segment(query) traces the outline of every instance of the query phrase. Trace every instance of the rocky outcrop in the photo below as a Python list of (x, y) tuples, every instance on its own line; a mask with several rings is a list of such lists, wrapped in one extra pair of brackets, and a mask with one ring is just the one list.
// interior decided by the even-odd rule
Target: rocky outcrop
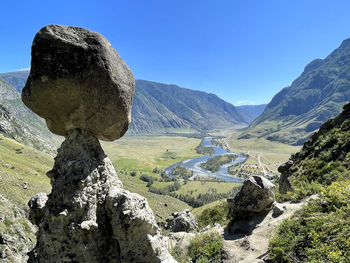
[(173, 232), (188, 232), (196, 230), (198, 230), (198, 223), (196, 217), (191, 213), (190, 213), (189, 209), (188, 209), (183, 210), (185, 211), (172, 213), (166, 220), (167, 223), (166, 228)]
[(280, 172), (279, 185), (279, 193), (284, 194), (288, 193), (286, 192), (290, 192), (294, 191), (294, 190), (291, 184), (290, 179), (289, 177), (291, 176), (290, 169), (290, 168), (293, 164), (293, 161), (289, 160), (289, 161), (285, 163), (278, 167), (278, 172)]
[(253, 176), (244, 182), (244, 183), (239, 193), (232, 199), (228, 199), (229, 205), (229, 217), (232, 219), (229, 224), (228, 229), (229, 233), (235, 233), (237, 232), (246, 234), (251, 232), (255, 227), (266, 215), (270, 211), (275, 200), (275, 185), (265, 178), (261, 176)]
[[(80, 130), (74, 130), (69, 132), (68, 136), (59, 149), (53, 169), (47, 173), (51, 180), (52, 190), (44, 208), (40, 208), (42, 215), (41, 220), (38, 220), (39, 205), (33, 205), (31, 213), (38, 223), (39, 229), (37, 237), (37, 245), (30, 255), (29, 262), (150, 262), (174, 262), (168, 253), (166, 244), (162, 237), (154, 216), (145, 198), (122, 189), (122, 184), (118, 179), (116, 172), (110, 160), (104, 153), (96, 137), (88, 132)], [(33, 197), (30, 203), (35, 204), (42, 203), (38, 197)]]
[(77, 262), (92, 263), (98, 262), (119, 263), (137, 262), (142, 263), (167, 263), (176, 262), (169, 253), (154, 216), (145, 198), (124, 190), (113, 165), (102, 149), (98, 139), (112, 140), (121, 137), (126, 131), (129, 124), (134, 82), (131, 72), (105, 38), (96, 33), (80, 28), (53, 25), (44, 28), (36, 35), (32, 48), (32, 65), (30, 75), (22, 94), (22, 99), (33, 111), (45, 118), (50, 130), (57, 134), (67, 136), (58, 151), (53, 169), (47, 173), (52, 186), (52, 191), (47, 197), (43, 194), (38, 194), (30, 200), (30, 218), (39, 228), (36, 247), (29, 253), (29, 263)]
[(32, 46), (32, 56), (30, 74), (22, 93), (22, 100), (34, 112), (45, 119), (48, 127), (53, 133), (65, 136), (69, 130), (79, 128), (95, 134), (99, 139), (112, 141), (124, 135), (128, 128), (131, 118), (132, 97), (134, 92), (134, 79), (130, 70), (110, 44), (102, 35), (82, 28), (56, 25), (50, 25), (41, 29), (35, 36)]
[(0, 196), (0, 263), (21, 263), (27, 262), (28, 258), (27, 253), (33, 249), (33, 244), (35, 240), (35, 234), (36, 228), (26, 219), (26, 215), (24, 211), (12, 203), (1, 195)]
[(48, 199), (48, 197), (46, 193), (41, 192), (33, 196), (28, 203), (28, 205), (30, 209), (29, 216), (29, 220), (35, 225), (39, 226), (39, 224), (43, 216), (44, 210), (45, 205)]
[(263, 212), (264, 210), (269, 209), (275, 200), (275, 185), (265, 178), (261, 176), (252, 176), (247, 180), (245, 181), (239, 193), (235, 197), (234, 199), (229, 200), (230, 210), (230, 214), (240, 214), (242, 215), (246, 213), (248, 214), (252, 212), (257, 213)]

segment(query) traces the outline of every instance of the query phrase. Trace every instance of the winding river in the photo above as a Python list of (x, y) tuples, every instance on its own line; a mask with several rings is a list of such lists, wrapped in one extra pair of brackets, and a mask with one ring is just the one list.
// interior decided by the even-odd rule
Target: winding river
[[(199, 175), (197, 176), (210, 177), (214, 177), (224, 181), (229, 182), (243, 183), (244, 179), (228, 174), (227, 168), (232, 165), (236, 165), (245, 161), (246, 157), (243, 155), (230, 152), (225, 150), (219, 146), (213, 145), (211, 142), (214, 137), (207, 137), (203, 140), (202, 145), (206, 147), (210, 147), (214, 148), (215, 152), (214, 154), (190, 159), (184, 161), (178, 162), (166, 168), (165, 171), (168, 176), (172, 177), (172, 172), (173, 168), (174, 168), (180, 164), (187, 169), (193, 172), (194, 176)], [(218, 172), (213, 173), (199, 166), (205, 162), (209, 159), (219, 155), (225, 155), (227, 154), (235, 154), (239, 156), (233, 161), (229, 163), (223, 165), (219, 168)]]

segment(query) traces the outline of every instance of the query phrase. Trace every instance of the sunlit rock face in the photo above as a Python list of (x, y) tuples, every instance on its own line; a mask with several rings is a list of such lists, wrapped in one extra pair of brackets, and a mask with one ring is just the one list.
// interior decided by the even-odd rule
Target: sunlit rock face
[(120, 138), (127, 131), (131, 118), (132, 100), (135, 82), (131, 71), (106, 39), (98, 33), (81, 28), (56, 25), (50, 25), (43, 28), (36, 34), (32, 46), (32, 55), (30, 75), (22, 92), (22, 101), (34, 112), (45, 119), (49, 129), (56, 134), (65, 136), (69, 130), (79, 128), (95, 134), (100, 139), (110, 141)]

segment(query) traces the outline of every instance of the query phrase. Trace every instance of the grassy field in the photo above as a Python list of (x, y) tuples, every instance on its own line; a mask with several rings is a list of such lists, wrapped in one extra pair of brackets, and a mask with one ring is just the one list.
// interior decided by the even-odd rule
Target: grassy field
[(151, 173), (154, 168), (163, 169), (176, 162), (200, 156), (195, 150), (196, 146), (200, 143), (201, 139), (172, 136), (138, 136), (132, 137), (128, 136), (111, 143), (103, 143), (102, 145), (105, 151), (112, 161), (116, 166), (118, 170), (137, 171), (141, 171), (147, 173)]
[[(0, 194), (18, 206), (23, 208), (27, 208), (27, 203), (32, 196), (39, 192), (45, 192), (49, 193), (51, 188), (46, 172), (52, 168), (53, 164), (53, 157), (27, 146), (20, 144), (13, 140), (0, 136)], [(119, 177), (122, 181), (125, 189), (139, 194), (146, 197), (152, 209), (157, 216), (157, 220), (163, 220), (172, 212), (182, 210), (186, 208), (191, 208), (187, 204), (173, 197), (159, 195), (148, 192), (148, 188), (146, 187), (146, 183), (140, 180), (138, 175), (136, 178), (129, 175), (124, 175), (119, 172)], [(23, 188), (25, 181), (28, 186), (27, 190)]]
[(156, 217), (157, 221), (163, 221), (173, 212), (178, 211), (182, 211), (187, 208), (191, 209), (191, 207), (185, 203), (175, 198), (169, 196), (163, 195), (159, 195), (149, 192), (147, 186), (146, 188), (147, 183), (140, 180), (138, 175), (134, 177), (127, 174), (120, 174), (118, 175), (123, 184), (124, 188), (132, 192), (138, 193), (146, 198)]
[[(204, 194), (210, 192), (221, 193), (225, 193), (229, 192), (232, 188), (240, 187), (241, 185), (239, 184), (227, 182), (220, 182), (200, 181), (189, 181), (185, 184), (184, 182), (178, 182), (181, 184), (181, 188), (179, 190), (175, 191), (175, 193), (182, 194), (187, 194), (196, 197), (201, 194)], [(153, 183), (153, 187), (160, 188), (164, 188), (174, 183), (172, 182), (162, 182), (156, 181)]]
[[(50, 186), (49, 179), (46, 175), (46, 172), (53, 167), (53, 161), (52, 157), (30, 147), (25, 146), (16, 142), (16, 141), (6, 138), (0, 135), (0, 193), (13, 203), (21, 207), (25, 207), (30, 198), (35, 194), (39, 192), (50, 192)], [(28, 188), (24, 189), (24, 183), (27, 183)]]
[(194, 196), (201, 194), (207, 193), (211, 191), (215, 191), (217, 193), (226, 193), (232, 189), (233, 188), (242, 186), (240, 184), (225, 182), (206, 182), (194, 181), (190, 181), (186, 184), (181, 186), (181, 188), (177, 191), (176, 192), (180, 194), (187, 194), (187, 193)]
[[(112, 143), (102, 143), (104, 149), (118, 170), (118, 174), (126, 189), (146, 197), (158, 220), (163, 220), (172, 212), (190, 208), (187, 204), (173, 197), (155, 194), (148, 191), (147, 183), (139, 179), (141, 174), (147, 174), (158, 179), (162, 178), (159, 173), (153, 173), (154, 168), (162, 169), (176, 162), (199, 156), (194, 149), (200, 143), (200, 139), (175, 136), (128, 136)], [(0, 193), (16, 204), (25, 207), (31, 196), (38, 192), (50, 192), (49, 180), (45, 174), (53, 166), (53, 158), (41, 152), (1, 136), (0, 141)], [(289, 158), (290, 153), (296, 151), (299, 147), (288, 146), (261, 140), (237, 140), (234, 135), (227, 140), (233, 152), (249, 152), (250, 157), (244, 165), (249, 165), (258, 172), (260, 168), (258, 161), (258, 156), (260, 153), (260, 161), (269, 169), (273, 169)], [(189, 195), (195, 197), (201, 194), (210, 193), (226, 193), (239, 185), (232, 183), (188, 181), (186, 185), (180, 181), (181, 188), (174, 192), (180, 195)], [(173, 183), (154, 181), (153, 187), (164, 188)], [(136, 171), (136, 176), (129, 175), (131, 171)], [(26, 181), (28, 189), (22, 188)]]
[(223, 200), (218, 200), (213, 202), (200, 207), (196, 208), (193, 209), (192, 212), (194, 215), (198, 216), (205, 210), (211, 208), (213, 208), (219, 205), (226, 203), (226, 199), (221, 199)]
[(229, 145), (234, 151), (245, 152), (252, 151), (268, 153), (274, 154), (289, 155), (298, 151), (302, 147), (298, 146), (293, 146), (286, 144), (275, 142), (269, 141), (263, 138), (239, 139), (237, 138), (239, 134), (238, 132), (233, 132), (228, 136), (227, 141)]

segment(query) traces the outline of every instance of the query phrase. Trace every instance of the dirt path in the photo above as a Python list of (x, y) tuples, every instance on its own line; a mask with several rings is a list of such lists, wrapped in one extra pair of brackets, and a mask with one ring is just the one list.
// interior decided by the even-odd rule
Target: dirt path
[(267, 174), (266, 170), (264, 166), (264, 164), (262, 164), (260, 157), (261, 157), (261, 153), (259, 153), (257, 157), (259, 165), (260, 166), (262, 170), (264, 175), (267, 176)]
[(289, 218), (304, 206), (303, 205), (310, 199), (297, 204), (285, 203), (279, 205), (285, 206), (285, 212), (277, 218), (272, 217), (272, 210), (269, 213), (259, 225), (253, 230), (252, 234), (248, 236), (238, 235), (225, 235), (225, 249), (229, 255), (229, 259), (224, 262), (227, 263), (257, 263), (264, 262), (263, 259), (267, 254), (269, 240), (272, 236), (277, 227), (281, 224), (283, 220)]

